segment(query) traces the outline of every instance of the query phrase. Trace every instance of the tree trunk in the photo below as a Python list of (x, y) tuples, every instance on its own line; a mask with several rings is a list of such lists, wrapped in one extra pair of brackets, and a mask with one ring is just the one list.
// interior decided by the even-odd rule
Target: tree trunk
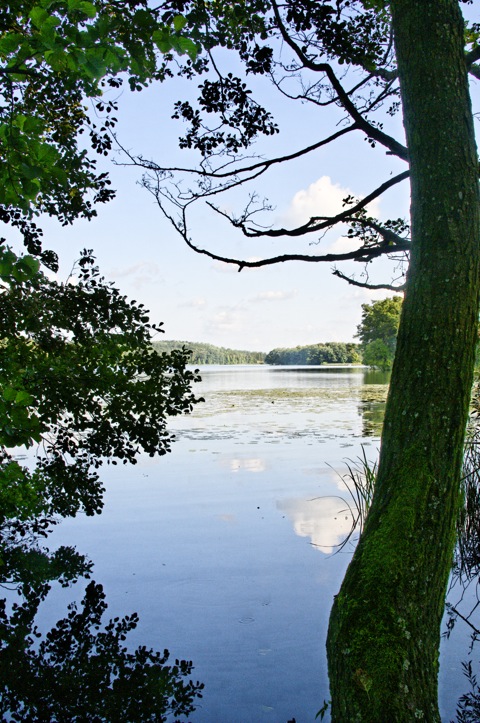
[(376, 489), (367, 523), (332, 610), (327, 645), (332, 701), (332, 721), (340, 723), (355, 721), (439, 721), (437, 682), (441, 618), (455, 539), (455, 524), (460, 498), (460, 473), (473, 370), (478, 315), (480, 239), (478, 165), (464, 56), (463, 20), (456, 0), (390, 0), (411, 172), (412, 252), (385, 417)]

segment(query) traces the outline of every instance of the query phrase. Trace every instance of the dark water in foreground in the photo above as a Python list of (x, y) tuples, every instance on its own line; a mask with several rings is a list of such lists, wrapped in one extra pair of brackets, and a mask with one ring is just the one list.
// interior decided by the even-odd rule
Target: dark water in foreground
[[(204, 696), (191, 723), (283, 723), (295, 716), (297, 723), (311, 722), (329, 694), (324, 646), (330, 607), (352, 553), (350, 545), (333, 555), (351, 525), (344, 499), (348, 498), (341, 477), (349, 460), (356, 460), (365, 448), (367, 459), (376, 460), (387, 378), (356, 368), (205, 367), (199, 391), (207, 399), (191, 416), (171, 421), (178, 438), (171, 454), (156, 461), (145, 457), (136, 467), (105, 469), (107, 490), (103, 515), (63, 522), (51, 537), (51, 546), (71, 543), (94, 560), (94, 579), (103, 584), (109, 605), (108, 617), (137, 611), (141, 622), (130, 638), (132, 648), (142, 644), (194, 661), (194, 678), (205, 682)], [(465, 689), (460, 665), (468, 646), (468, 634), (457, 625), (455, 636), (442, 646), (442, 719), (453, 718), (457, 698)], [(84, 582), (66, 590), (55, 588), (41, 608), (40, 625), (46, 628), (65, 615), (67, 603), (82, 596)]]

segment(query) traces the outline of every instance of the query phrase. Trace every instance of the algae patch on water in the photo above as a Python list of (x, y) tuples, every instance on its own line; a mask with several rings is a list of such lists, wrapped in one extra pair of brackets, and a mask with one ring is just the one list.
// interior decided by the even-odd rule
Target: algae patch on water
[(328, 438), (370, 436), (378, 436), (383, 418), (383, 411), (387, 390), (387, 385), (339, 385), (331, 384), (316, 387), (298, 388), (276, 388), (211, 390), (204, 394), (205, 402), (196, 406), (191, 415), (175, 423), (176, 434), (198, 440), (237, 439), (239, 443), (256, 444), (261, 441), (267, 444), (277, 444), (300, 438), (308, 438), (319, 442)]
[(280, 414), (288, 414), (292, 412), (311, 413), (316, 414), (328, 408), (332, 408), (349, 401), (359, 400), (360, 388), (343, 387), (335, 388), (322, 388), (292, 389), (279, 388), (271, 389), (213, 391), (205, 395), (205, 403), (196, 407), (192, 415), (197, 418), (214, 416), (229, 413), (253, 414), (257, 415), (259, 411)]

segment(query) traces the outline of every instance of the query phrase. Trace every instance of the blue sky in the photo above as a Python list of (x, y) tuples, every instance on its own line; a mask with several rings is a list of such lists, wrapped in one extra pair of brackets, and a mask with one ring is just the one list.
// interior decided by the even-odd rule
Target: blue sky
[[(147, 305), (153, 320), (164, 322), (165, 338), (207, 342), (227, 347), (267, 351), (278, 346), (293, 346), (328, 341), (352, 341), (361, 316), (361, 304), (388, 294), (355, 288), (331, 275), (331, 265), (293, 263), (241, 272), (190, 251), (157, 208), (154, 198), (138, 184), (141, 174), (138, 168), (116, 167), (109, 158), (101, 162), (109, 171), (118, 196), (112, 203), (98, 207), (98, 217), (89, 223), (80, 221), (66, 229), (51, 221), (44, 222), (45, 246), (59, 251), (62, 277), (66, 275), (80, 248), (93, 248), (103, 273), (127, 295)], [(349, 137), (266, 176), (259, 191), (275, 205), (270, 222), (293, 225), (312, 214), (340, 210), (342, 198), (349, 193), (364, 195), (392, 174), (404, 169), (402, 162), (387, 156), (382, 148), (372, 150), (361, 134)], [(177, 80), (132, 95), (126, 88), (119, 97), (118, 138), (127, 149), (161, 163), (188, 165), (188, 155), (178, 149), (176, 138), (184, 132), (183, 123), (171, 120), (173, 102), (191, 92), (193, 84)], [(286, 107), (269, 85), (253, 79), (264, 103), (275, 114), (281, 129), (279, 136), (259, 141), (256, 151), (268, 156), (290, 152), (335, 131), (339, 118), (334, 112), (291, 103)], [(319, 249), (346, 248), (340, 229), (328, 235), (318, 247), (309, 245), (315, 238), (281, 241), (243, 240), (222, 218), (199, 210), (191, 229), (194, 242), (222, 253), (249, 258), (291, 251), (318, 253)], [(408, 184), (404, 184), (391, 191), (374, 209), (381, 219), (408, 215)], [(240, 211), (248, 189), (220, 202), (222, 206)], [(381, 262), (375, 278), (390, 281), (392, 271), (386, 262)], [(391, 121), (396, 137), (403, 138), (400, 116)]]

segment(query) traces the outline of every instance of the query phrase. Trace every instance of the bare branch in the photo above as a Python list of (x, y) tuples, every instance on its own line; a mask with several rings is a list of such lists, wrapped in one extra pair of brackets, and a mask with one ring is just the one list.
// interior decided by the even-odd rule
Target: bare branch
[[(225, 171), (220, 169), (214, 170), (207, 170), (206, 166), (199, 168), (171, 167), (162, 167), (152, 161), (148, 161), (141, 156), (134, 156), (127, 150), (123, 147), (115, 136), (115, 141), (122, 152), (130, 159), (131, 163), (121, 163), (115, 161), (116, 165), (127, 166), (134, 165), (156, 173), (183, 173), (194, 174), (199, 176), (217, 179), (223, 179), (244, 174), (255, 173), (255, 178), (262, 174), (269, 168), (274, 165), (299, 158), (332, 142), (352, 131), (359, 130), (359, 126), (355, 123), (338, 131), (326, 138), (300, 150), (283, 156), (265, 160), (262, 160), (250, 165)], [(234, 158), (228, 165), (235, 163)], [(242, 179), (241, 183), (251, 179)]]
[[(410, 241), (400, 237), (389, 230), (378, 226), (384, 241), (375, 245), (371, 244), (365, 244), (355, 250), (339, 254), (329, 253), (321, 255), (293, 254), (285, 254), (264, 259), (249, 261), (245, 259), (237, 259), (217, 254), (194, 244), (188, 233), (187, 216), (186, 217), (188, 207), (193, 200), (182, 207), (168, 191), (159, 187), (155, 188), (147, 188), (155, 197), (161, 211), (192, 250), (213, 260), (237, 266), (239, 271), (245, 268), (257, 268), (292, 261), (300, 261), (312, 263), (325, 262), (357, 261), (367, 263), (383, 255), (391, 256), (398, 252), (403, 253), (408, 251), (410, 247)], [(167, 210), (162, 202), (162, 197), (174, 202), (180, 213), (177, 220)]]
[(365, 108), (365, 112), (370, 113), (377, 106), (379, 106), (390, 97), (398, 95), (398, 89), (391, 89), (395, 81), (391, 81), (387, 83), (387, 84), (375, 98), (369, 102), (368, 106)]
[(384, 246), (374, 249), (369, 247), (367, 255), (362, 249), (342, 254), (307, 255), (301, 254), (286, 254), (259, 260), (250, 261), (221, 256), (195, 246), (190, 240), (186, 240), (188, 246), (197, 253), (205, 255), (214, 260), (220, 261), (229, 264), (237, 265), (239, 272), (245, 268), (258, 268), (262, 267), (290, 261), (298, 261), (315, 263), (345, 261), (351, 260), (364, 262), (400, 250), (408, 250), (409, 245), (406, 241), (403, 249), (398, 248), (392, 249)]
[(360, 211), (390, 188), (408, 178), (410, 171), (406, 171), (393, 177), (378, 187), (351, 207), (334, 216), (328, 217), (313, 217), (305, 224), (292, 230), (281, 228), (261, 231), (251, 228), (247, 228), (243, 222), (234, 219), (224, 212), (221, 211), (211, 203), (207, 203), (211, 208), (228, 219), (234, 226), (241, 229), (245, 236), (250, 237), (258, 237), (262, 236), (275, 237), (285, 236), (296, 237), (323, 230), (339, 223), (352, 221), (354, 214)]
[(239, 272), (246, 268), (257, 268), (292, 261), (298, 261), (314, 263), (325, 262), (336, 262), (353, 260), (363, 262), (368, 262), (383, 255), (389, 255), (401, 251), (408, 251), (410, 247), (410, 242), (404, 239), (394, 246), (387, 244), (372, 246), (362, 247), (353, 251), (340, 254), (329, 253), (321, 255), (291, 254), (285, 254), (269, 258), (251, 261), (222, 256), (196, 246), (188, 236), (185, 218), (184, 214), (181, 222), (175, 222), (160, 205), (162, 211), (180, 233), (189, 247), (197, 253), (204, 255), (214, 260), (238, 266)]
[(283, 40), (295, 53), (305, 67), (316, 72), (321, 72), (326, 75), (339, 99), (340, 103), (354, 121), (367, 136), (378, 142), (385, 147), (393, 154), (404, 160), (408, 160), (408, 151), (406, 147), (401, 144), (395, 139), (369, 123), (359, 111), (348, 95), (338, 79), (331, 66), (326, 63), (317, 63), (313, 61), (304, 54), (302, 50), (289, 35), (282, 21), (276, 2), (273, 0), (272, 5), (276, 21)]
[[(306, 87), (302, 82), (302, 88), (303, 92), (298, 94), (294, 95), (286, 91), (282, 85), (286, 78), (290, 79), (292, 75), (291, 68), (285, 69), (286, 75), (278, 80), (274, 76), (272, 71), (269, 76), (272, 83), (283, 96), (291, 100), (297, 100), (309, 102), (319, 107), (327, 107), (331, 105), (338, 104), (340, 100), (336, 94), (331, 92), (328, 100), (322, 101), (318, 97), (314, 97), (314, 95), (320, 96), (320, 90), (326, 87), (321, 81), (317, 81)], [(371, 81), (376, 74), (372, 73), (363, 78), (349, 90), (345, 91), (348, 96), (352, 96)]]
[(405, 290), (406, 283), (397, 286), (392, 284), (371, 284), (368, 282), (362, 282), (355, 280), (355, 279), (344, 274), (336, 268), (332, 270), (332, 274), (346, 281), (351, 285), (358, 287), (365, 288), (371, 290), (377, 290), (382, 289), (394, 291), (396, 292)]

